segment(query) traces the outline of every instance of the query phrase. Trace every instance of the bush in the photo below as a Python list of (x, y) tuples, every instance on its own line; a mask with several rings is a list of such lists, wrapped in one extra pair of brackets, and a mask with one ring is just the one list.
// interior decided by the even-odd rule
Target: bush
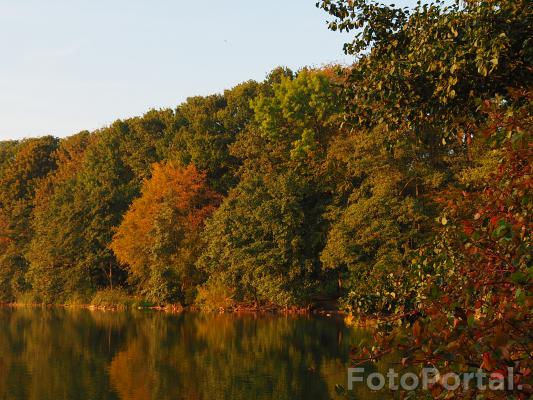
[(24, 305), (28, 305), (41, 304), (42, 300), (32, 292), (30, 291), (22, 293), (16, 297), (15, 303)]
[(104, 308), (127, 308), (131, 307), (134, 303), (134, 299), (123, 289), (104, 289), (96, 293), (92, 299), (91, 304), (93, 306)]
[(91, 303), (92, 299), (93, 299), (93, 295), (90, 291), (86, 290), (87, 291), (79, 292), (73, 292), (66, 295), (64, 301), (63, 300), (63, 305), (68, 306), (84, 306), (90, 303)]
[(218, 311), (227, 310), (233, 308), (235, 305), (234, 294), (235, 296), (234, 290), (228, 287), (219, 281), (214, 282), (209, 282), (198, 288), (198, 291), (195, 302), (198, 307), (206, 311)]

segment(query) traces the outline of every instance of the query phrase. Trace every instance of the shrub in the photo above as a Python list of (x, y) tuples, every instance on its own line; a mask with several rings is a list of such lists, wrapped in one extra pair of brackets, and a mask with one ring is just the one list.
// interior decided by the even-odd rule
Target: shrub
[(134, 300), (125, 290), (121, 289), (104, 289), (96, 293), (92, 299), (91, 305), (98, 307), (105, 308), (129, 308), (134, 304)]
[(195, 302), (197, 306), (206, 311), (220, 311), (233, 308), (235, 304), (234, 297), (234, 290), (228, 287), (219, 281), (214, 282), (212, 281), (198, 288), (198, 291)]

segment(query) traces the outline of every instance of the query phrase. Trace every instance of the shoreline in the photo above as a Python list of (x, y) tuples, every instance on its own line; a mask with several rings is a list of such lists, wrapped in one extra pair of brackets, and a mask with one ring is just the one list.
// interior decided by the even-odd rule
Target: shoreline
[(177, 314), (185, 312), (213, 313), (220, 314), (269, 314), (292, 315), (308, 315), (333, 316), (339, 316), (346, 317), (348, 314), (339, 309), (325, 309), (306, 307), (297, 307), (283, 308), (271, 306), (252, 306), (238, 305), (230, 309), (206, 310), (199, 307), (193, 306), (170, 305), (166, 306), (143, 306), (121, 305), (103, 305), (81, 304), (51, 304), (29, 303), (0, 303), (0, 307), (21, 308), (25, 307), (32, 308), (58, 308), (85, 309), (97, 311), (117, 311), (136, 310), (153, 311)]

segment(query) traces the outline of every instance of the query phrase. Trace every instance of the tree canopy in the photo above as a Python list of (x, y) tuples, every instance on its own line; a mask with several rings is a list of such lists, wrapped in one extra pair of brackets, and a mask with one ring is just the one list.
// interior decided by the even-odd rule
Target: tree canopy
[[(94, 299), (125, 298), (149, 305), (190, 305), (218, 310), (248, 308), (311, 308), (324, 301), (337, 305), (353, 320), (374, 322), (377, 326), (372, 344), (358, 346), (354, 362), (370, 363), (395, 349), (402, 359), (398, 363), (413, 369), (429, 363), (447, 371), (472, 371), (480, 368), (495, 375), (508, 366), (515, 366), (522, 387), (502, 392), (503, 398), (522, 399), (531, 394), (531, 277), (531, 120), (533, 56), (533, 4), (526, 0), (476, 0), (453, 3), (436, 1), (406, 9), (369, 0), (321, 0), (316, 4), (330, 16), (329, 28), (354, 34), (344, 51), (354, 57), (351, 65), (300, 69), (276, 68), (261, 82), (247, 81), (216, 95), (190, 97), (174, 109), (152, 110), (139, 117), (116, 121), (109, 126), (61, 139), (52, 137), (0, 142), (0, 302), (87, 303)], [(482, 398), (474, 387), (450, 395), (439, 383), (431, 389), (434, 397)]]

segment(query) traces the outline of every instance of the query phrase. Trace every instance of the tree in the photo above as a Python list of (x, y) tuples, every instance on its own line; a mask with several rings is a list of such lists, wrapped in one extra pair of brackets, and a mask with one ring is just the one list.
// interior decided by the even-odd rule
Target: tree
[[(478, 367), (497, 375), (507, 366), (515, 365), (526, 390), (489, 394), (496, 397), (525, 398), (530, 378), (530, 322), (528, 317), (530, 289), (530, 233), (526, 215), (530, 215), (529, 181), (531, 97), (522, 93), (530, 91), (533, 55), (530, 44), (533, 33), (531, 22), (532, 5), (525, 1), (469, 1), (448, 6), (440, 2), (403, 9), (364, 0), (324, 0), (317, 3), (334, 17), (329, 28), (347, 31), (359, 29), (353, 41), (345, 46), (345, 52), (359, 57), (350, 69), (345, 92), (346, 124), (359, 140), (356, 148), (382, 135), (370, 163), (363, 157), (341, 165), (358, 165), (370, 173), (339, 181), (355, 187), (345, 209), (334, 210), (334, 223), (323, 259), (330, 266), (376, 264), (363, 277), (363, 283), (351, 297), (356, 310), (388, 312), (377, 316), (379, 325), (372, 346), (364, 347), (358, 362), (374, 361), (398, 346), (404, 365), (435, 365), (442, 371), (464, 372)], [(459, 393), (444, 392), (441, 385), (435, 385), (432, 395), (439, 398), (484, 398), (474, 389)], [(399, 150), (408, 156), (385, 159), (378, 154), (394, 154)], [(430, 219), (437, 212), (441, 213), (432, 228)], [(406, 201), (419, 206), (401, 210)], [(380, 193), (383, 182), (395, 184)], [(490, 105), (495, 108), (492, 112), (479, 112)], [(436, 155), (431, 149), (443, 149)], [(376, 268), (381, 263), (389, 268)]]
[(224, 193), (235, 184), (234, 175), (239, 165), (238, 159), (229, 154), (229, 149), (240, 132), (244, 131), (253, 118), (253, 111), (250, 106), (250, 102), (259, 92), (261, 85), (254, 81), (248, 81), (226, 91), (222, 95), (200, 96), (190, 98), (176, 109), (176, 121), (174, 127), (175, 135), (168, 152), (169, 158), (178, 162), (184, 166), (192, 164), (201, 170), (206, 171), (209, 184), (218, 191)]
[(268, 171), (280, 172), (296, 168), (303, 174), (317, 176), (321, 174), (328, 142), (339, 132), (341, 105), (337, 102), (339, 90), (330, 70), (302, 70), (297, 75), (288, 70), (278, 69), (271, 73), (262, 91), (251, 103), (254, 114), (253, 120), (244, 131), (239, 134), (236, 141), (231, 147), (231, 154), (239, 159), (243, 165), (237, 173), (242, 176), (264, 173)]
[(115, 233), (110, 247), (118, 259), (129, 271), (131, 280), (148, 299), (160, 304), (184, 301), (199, 280), (201, 275), (194, 269), (194, 264), (202, 245), (199, 235), (204, 220), (215, 209), (220, 196), (207, 187), (205, 174), (199, 173), (193, 165), (184, 168), (180, 168), (169, 162), (162, 164), (154, 164), (151, 179), (143, 181), (142, 196), (134, 200)]
[(25, 252), (32, 236), (30, 218), (34, 205), (34, 198), (36, 189), (42, 179), (57, 166), (54, 155), (58, 142), (56, 138), (48, 136), (37, 139), (27, 139), (14, 146), (10, 157), (6, 157), (0, 177), (0, 234), (1, 238), (0, 273), (0, 300), (11, 301), (27, 289), (27, 284), (24, 277), (27, 267)]
[(431, 237), (434, 219), (438, 214), (439, 206), (431, 197), (455, 180), (454, 165), (460, 164), (464, 157), (458, 144), (455, 152), (450, 152), (450, 146), (442, 144), (434, 130), (427, 130), (423, 136), (395, 134), (377, 126), (371, 133), (365, 130), (348, 133), (335, 139), (328, 149), (328, 159), (336, 185), (334, 200), (328, 210), (328, 217), (331, 222), (327, 243), (321, 255), (321, 259), (325, 267), (337, 270), (344, 281), (344, 306), (353, 313), (367, 315), (375, 313), (386, 313), (412, 306), (413, 293), (416, 289), (413, 281), (390, 279), (399, 271), (409, 268), (412, 254)]
[(282, 76), (279, 82), (274, 84), (272, 93), (261, 94), (253, 101), (254, 114), (262, 136), (275, 143), (290, 143), (289, 151), (292, 158), (307, 158), (324, 149), (326, 143), (330, 138), (331, 129), (335, 126), (335, 117), (338, 117), (339, 105), (337, 101), (338, 93), (330, 76), (324, 71), (303, 69), (295, 77), (287, 76)]
[[(485, 104), (484, 109), (489, 117), (486, 125), (481, 128), (490, 146), (503, 149), (499, 164), (487, 180), (484, 176), (472, 190), (450, 189), (440, 197), (444, 205), (433, 240), (421, 247), (412, 260), (413, 270), (423, 272), (415, 306), (411, 311), (411, 334), (406, 334), (405, 328), (390, 330), (390, 322), (402, 317), (395, 315), (382, 326), (380, 338), (374, 345), (373, 351), (364, 348), (361, 357), (373, 359), (397, 346), (405, 365), (432, 365), (444, 372), (467, 372), (482, 369), (506, 388), (502, 392), (482, 393), (475, 387), (465, 388), (460, 394), (466, 398), (526, 398), (531, 395), (531, 326), (530, 311), (532, 303), (531, 248), (531, 200), (527, 193), (531, 192), (531, 134), (532, 130), (531, 103), (517, 108), (502, 105), (499, 99)], [(434, 398), (450, 397), (439, 382), (431, 388)], [(514, 368), (515, 381), (511, 383), (507, 379), (507, 368)]]
[(120, 148), (120, 155), (124, 163), (133, 173), (140, 186), (142, 179), (149, 178), (152, 164), (160, 161), (168, 156), (167, 151), (168, 143), (172, 141), (174, 137), (176, 120), (174, 111), (169, 109), (162, 110), (151, 110), (140, 117), (131, 118), (123, 121), (121, 120), (114, 122), (111, 127), (117, 136)]
[(313, 189), (295, 174), (263, 176), (243, 181), (231, 191), (222, 205), (208, 222), (204, 236), (208, 246), (198, 262), (199, 268), (206, 272), (212, 282), (221, 281), (237, 291), (237, 299), (248, 303), (290, 306), (305, 304), (316, 290), (317, 281), (320, 269), (317, 256), (321, 244), (318, 224), (320, 220), (310, 218), (319, 206), (313, 203)]
[(28, 276), (37, 300), (45, 302), (88, 301), (97, 288), (112, 286), (123, 279), (123, 273), (108, 247), (112, 237), (112, 227), (118, 224), (137, 190), (138, 185), (131, 170), (126, 166), (121, 158), (119, 137), (113, 129), (105, 129), (90, 135), (82, 134), (67, 141), (62, 150), (64, 163), (41, 191), (40, 205), (36, 210), (34, 219), (35, 233), (28, 254), (30, 265)]
[[(36, 301), (40, 301), (48, 303), (62, 299), (62, 295), (68, 295), (67, 282), (76, 282), (80, 276), (79, 271), (69, 273), (71, 265), (80, 254), (81, 240), (77, 242), (73, 239), (74, 227), (76, 223), (77, 215), (73, 212), (75, 180), (77, 174), (83, 165), (83, 156), (88, 145), (94, 137), (90, 136), (89, 132), (81, 132), (66, 139), (61, 140), (56, 152), (57, 168), (42, 180), (36, 190), (35, 199), (35, 205), (31, 219), (33, 235), (25, 255), (29, 264), (26, 278)], [(76, 290), (81, 289), (73, 284)]]
[(417, 132), (420, 126), (432, 125), (447, 140), (458, 135), (469, 136), (475, 128), (476, 121), (484, 116), (477, 112), (476, 99), (489, 99), (498, 94), (507, 96), (507, 88), (528, 88), (533, 83), (530, 69), (533, 61), (533, 52), (530, 43), (533, 32), (531, 17), (533, 7), (528, 0), (473, 1), (457, 2), (450, 5), (440, 1), (429, 4), (420, 4), (412, 9), (385, 5), (373, 0), (322, 0), (316, 4), (334, 17), (329, 25), (330, 29), (348, 32), (358, 29), (352, 42), (345, 44), (345, 53), (357, 56), (358, 60), (350, 69), (346, 102), (349, 122), (366, 128), (385, 123), (392, 130), (411, 129)]
[[(207, 286), (216, 290), (220, 280), (235, 293), (236, 299), (249, 303), (283, 306), (306, 305), (316, 294), (331, 293), (331, 275), (322, 271), (319, 255), (324, 243), (326, 224), (322, 214), (328, 201), (327, 187), (320, 181), (324, 176), (321, 166), (324, 160), (326, 145), (336, 131), (336, 116), (339, 108), (335, 101), (336, 87), (325, 71), (303, 70), (296, 75), (279, 69), (272, 77), (272, 86), (265, 89), (252, 103), (254, 121), (239, 135), (230, 152), (243, 161), (238, 174), (240, 183), (231, 190), (220, 208), (208, 222), (204, 236), (208, 246), (197, 264), (210, 276)], [(324, 283), (321, 288), (318, 284), (321, 279)]]

